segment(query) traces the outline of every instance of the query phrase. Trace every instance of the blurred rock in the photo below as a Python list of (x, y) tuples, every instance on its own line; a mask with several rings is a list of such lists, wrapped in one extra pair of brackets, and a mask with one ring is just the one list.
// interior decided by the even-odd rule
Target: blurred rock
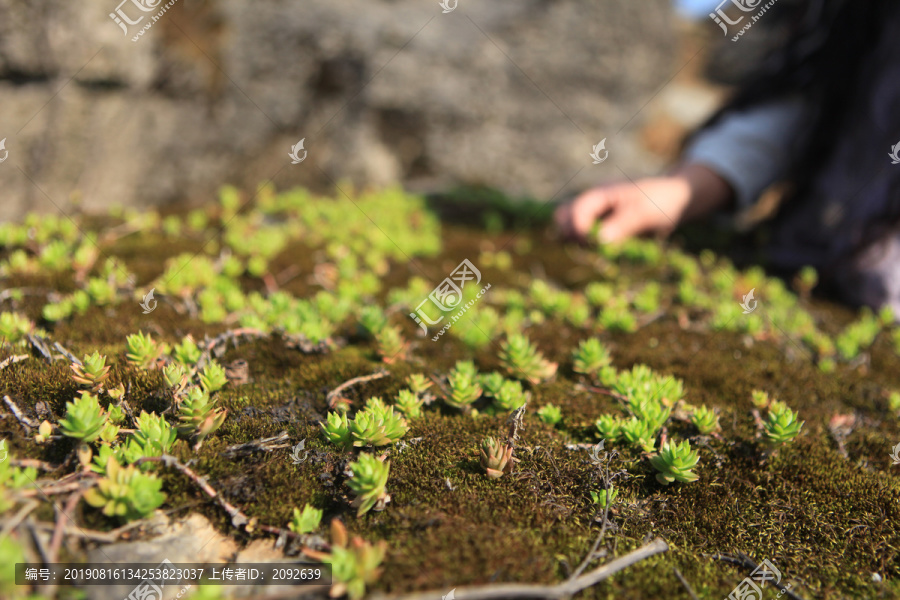
[[(233, 183), (250, 189), (270, 178), (280, 188), (296, 185), (330, 188), (339, 178), (376, 186), (399, 180), (412, 187), (433, 189), (458, 183), (483, 184), (542, 198), (621, 175), (617, 167), (634, 177), (654, 172), (663, 160), (643, 147), (638, 136), (646, 106), (677, 68), (675, 20), (667, 0), (582, 2), (534, 0), (506, 3), (460, 1), (455, 11), (443, 15), (437, 0), (259, 0), (255, 2), (179, 0), (134, 43), (131, 39), (155, 12), (142, 13), (133, 2), (163, 6), (158, 0), (125, 0), (120, 10), (131, 19), (146, 16), (126, 34), (110, 17), (119, 0), (0, 2), (0, 139), (5, 137), (9, 158), (0, 165), (0, 218), (10, 218), (31, 209), (71, 211), (74, 191), (85, 208), (209, 201), (220, 184)], [(591, 147), (605, 137), (611, 161), (591, 166)], [(308, 159), (293, 166), (287, 152), (302, 138)]]

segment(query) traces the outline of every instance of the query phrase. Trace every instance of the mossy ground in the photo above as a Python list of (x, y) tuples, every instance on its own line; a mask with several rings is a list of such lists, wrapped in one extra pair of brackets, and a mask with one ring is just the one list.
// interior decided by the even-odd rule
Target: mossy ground
[[(278, 335), (230, 346), (220, 363), (240, 358), (249, 361), (251, 382), (219, 394), (230, 416), (195, 455), (185, 441), (178, 442), (173, 453), (187, 461), (231, 502), (263, 523), (286, 527), (293, 507), (310, 503), (325, 510), (325, 522), (339, 516), (353, 533), (390, 544), (383, 575), (372, 590), (393, 593), (501, 582), (559, 583), (580, 563), (599, 531), (589, 491), (599, 489), (598, 473), (585, 450), (569, 450), (565, 444), (598, 441), (593, 423), (598, 416), (623, 410), (615, 398), (589, 391), (572, 368), (570, 353), (580, 340), (595, 334), (611, 347), (614, 366), (623, 369), (639, 362), (684, 380), (688, 402), (721, 409), (721, 434), (701, 439), (689, 424), (674, 420), (669, 434), (691, 438), (700, 449), (699, 482), (661, 486), (637, 451), (623, 447), (611, 470), (628, 470), (615, 481), (619, 494), (604, 545), (610, 556), (621, 555), (657, 535), (667, 539), (671, 550), (630, 568), (582, 594), (586, 598), (689, 598), (672, 568), (680, 570), (700, 598), (724, 598), (749, 573), (709, 555), (743, 553), (760, 562), (767, 558), (781, 568), (802, 598), (900, 598), (900, 467), (891, 467), (890, 448), (900, 440), (900, 420), (887, 411), (885, 389), (899, 386), (900, 360), (883, 335), (869, 351), (870, 363), (853, 369), (842, 363), (832, 375), (823, 373), (789, 342), (754, 340), (737, 333), (686, 330), (670, 312), (632, 334), (588, 331), (550, 320), (529, 330), (530, 336), (547, 358), (561, 364), (554, 381), (532, 387), (531, 409), (552, 402), (562, 408), (563, 423), (552, 429), (528, 410), (513, 473), (495, 481), (483, 476), (476, 453), (483, 436), (502, 434), (504, 417), (472, 417), (434, 403), (420, 420), (412, 420), (405, 448), (391, 448), (388, 509), (357, 518), (350, 506), (343, 470), (350, 454), (337, 451), (320, 436), (318, 424), (327, 413), (326, 393), (344, 381), (383, 368), (371, 340), (350, 333), (334, 352), (306, 354), (288, 347)], [(44, 328), (77, 356), (97, 350), (112, 358), (111, 382), (131, 385), (127, 397), (135, 409), (165, 409), (160, 373), (137, 372), (124, 363), (124, 339), (129, 334), (145, 330), (170, 343), (189, 333), (199, 339), (225, 331), (228, 325), (205, 325), (161, 301), (156, 311), (144, 316), (134, 302), (107, 308), (92, 307), (85, 316)], [(512, 270), (482, 269), (483, 282), (521, 286), (537, 275), (574, 289), (595, 278), (590, 251), (561, 245), (544, 229), (493, 233), (446, 224), (441, 256), (392, 269), (384, 288), (402, 284), (420, 268), (439, 274), (486, 249), (515, 248)], [(356, 386), (346, 393), (358, 408), (370, 396), (394, 397), (410, 372), (446, 373), (458, 359), (473, 357), (482, 373), (500, 368), (496, 343), (473, 353), (455, 337), (419, 338), (413, 321), (398, 314), (392, 320), (414, 344), (408, 360), (386, 365), (391, 376)], [(7, 367), (0, 375), (0, 394), (9, 394), (33, 418), (38, 401), (47, 401), (56, 421), (77, 391), (66, 364), (32, 359)], [(763, 388), (798, 412), (806, 424), (800, 437), (774, 454), (765, 453), (751, 414), (750, 391)], [(198, 241), (173, 244), (139, 232), (115, 242), (113, 250), (143, 282), (160, 276), (166, 258), (202, 248)], [(179, 473), (165, 472), (166, 509), (203, 512), (223, 531), (242, 541), (265, 536), (235, 530), (222, 510)], [(13, 455), (60, 463), (75, 447), (68, 439), (37, 447), (10, 416), (0, 421), (0, 432)], [(220, 454), (227, 446), (284, 432), (295, 442), (305, 438), (310, 460), (293, 465), (286, 450), (227, 459)], [(296, 264), (306, 275), (314, 266), (313, 249), (294, 242), (269, 267), (274, 273)], [(6, 287), (74, 289), (71, 276), (10, 276)], [(846, 458), (827, 427), (834, 414), (857, 414), (857, 425), (844, 442)], [(85, 528), (110, 529), (119, 524), (80, 502), (74, 519)], [(808, 308), (829, 324), (848, 320), (849, 312), (816, 300)], [(296, 277), (283, 287), (300, 298), (316, 290), (305, 277)], [(42, 302), (27, 296), (18, 309), (40, 324)], [(626, 275), (653, 280), (653, 269), (634, 266)], [(258, 280), (246, 280), (247, 290), (261, 287)], [(4, 349), (0, 359), (23, 350)], [(53, 520), (47, 506), (38, 516)], [(876, 572), (885, 582), (872, 583)]]

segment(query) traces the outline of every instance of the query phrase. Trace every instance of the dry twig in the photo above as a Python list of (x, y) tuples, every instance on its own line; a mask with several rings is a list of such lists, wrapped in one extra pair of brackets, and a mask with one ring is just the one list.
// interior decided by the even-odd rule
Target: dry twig
[(326, 398), (329, 408), (334, 409), (339, 402), (344, 402), (349, 403), (350, 401), (341, 395), (344, 390), (354, 385), (382, 378), (390, 375), (389, 371), (384, 369), (369, 375), (355, 377), (343, 383), (329, 392)]

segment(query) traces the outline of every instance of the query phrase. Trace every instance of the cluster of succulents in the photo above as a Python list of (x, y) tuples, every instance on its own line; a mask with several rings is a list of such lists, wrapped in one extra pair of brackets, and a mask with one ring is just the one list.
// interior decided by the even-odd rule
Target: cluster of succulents
[(470, 361), (458, 361), (448, 376), (449, 395), (444, 398), (446, 403), (456, 408), (463, 409), (468, 407), (482, 396), (483, 390), (480, 384), (480, 379), (474, 363)]
[(161, 491), (163, 482), (154, 475), (144, 473), (133, 464), (123, 468), (114, 458), (110, 458), (105, 465), (105, 476), (98, 481), (96, 486), (87, 490), (84, 496), (85, 501), (92, 506), (102, 509), (103, 514), (128, 520), (143, 518), (150, 514), (164, 502), (166, 497)]
[(562, 414), (561, 409), (553, 404), (547, 404), (536, 412), (543, 422), (549, 425), (554, 426), (562, 421)]
[(335, 519), (331, 521), (331, 545), (329, 554), (304, 547), (303, 552), (307, 557), (330, 565), (333, 579), (330, 597), (339, 597), (346, 595), (352, 600), (360, 600), (365, 596), (366, 586), (375, 583), (381, 575), (381, 567), (387, 548), (386, 542), (380, 541), (374, 545), (355, 535), (351, 540), (341, 520)]
[(66, 413), (64, 418), (60, 420), (59, 427), (63, 435), (77, 439), (83, 442), (91, 442), (99, 438), (107, 423), (107, 413), (100, 404), (98, 398), (89, 392), (83, 392), (77, 397), (66, 405)]
[(487, 437), (483, 439), (480, 450), (480, 463), (489, 478), (496, 479), (501, 477), (505, 474), (510, 472), (513, 466), (513, 447), (510, 443), (504, 442), (492, 437)]
[(666, 485), (676, 481), (686, 483), (696, 481), (699, 476), (693, 472), (699, 461), (699, 454), (696, 450), (692, 450), (689, 441), (685, 440), (679, 443), (668, 442), (662, 446), (659, 453), (650, 459), (652, 466), (658, 471), (656, 478), (661, 484)]
[(106, 365), (106, 357), (96, 351), (90, 355), (85, 355), (82, 364), (72, 363), (70, 366), (74, 373), (72, 378), (79, 386), (89, 388), (91, 392), (96, 393), (102, 392), (103, 384), (107, 379), (109, 375), (110, 366)]
[(882, 321), (869, 309), (863, 309), (858, 320), (852, 323), (839, 334), (835, 340), (835, 345), (841, 358), (845, 360), (851, 360), (856, 358), (862, 349), (866, 349), (874, 343), (875, 339), (882, 329)]
[(193, 438), (195, 442), (195, 448), (199, 448), (205, 438), (220, 428), (224, 422), (227, 415), (227, 410), (218, 408), (207, 390), (198, 386), (190, 386), (178, 396), (178, 412), (179, 422), (177, 427), (178, 433)]
[(395, 443), (401, 439), (408, 431), (408, 425), (406, 419), (394, 411), (394, 406), (386, 406), (379, 397), (373, 397), (368, 400), (365, 409), (358, 411), (354, 417), (348, 424), (349, 431), (353, 446), (361, 447), (366, 446), (382, 446)]
[(409, 389), (403, 389), (398, 392), (398, 396), (395, 400), (394, 405), (404, 416), (410, 419), (418, 418), (422, 416), (422, 411), (424, 403), (424, 399)]
[(526, 336), (519, 334), (512, 334), (501, 345), (500, 359), (503, 366), (511, 377), (529, 382), (536, 385), (553, 377), (557, 370), (557, 364), (547, 361)]
[(611, 362), (611, 356), (608, 350), (598, 338), (590, 338), (581, 342), (578, 347), (573, 353), (573, 370), (577, 373), (593, 376), (597, 375), (604, 369), (610, 366)]
[(349, 467), (352, 475), (347, 481), (348, 487), (352, 490), (356, 497), (353, 504), (357, 509), (357, 516), (361, 516), (370, 510), (383, 510), (390, 497), (386, 490), (386, 486), (390, 469), (390, 461), (383, 461), (367, 453), (360, 453), (356, 461), (350, 462)]
[(314, 532), (320, 525), (323, 514), (323, 510), (314, 508), (307, 503), (301, 512), (296, 506), (293, 510), (292, 520), (288, 528), (295, 533), (303, 535)]
[(793, 441), (799, 434), (804, 423), (798, 420), (798, 415), (782, 402), (774, 401), (770, 405), (766, 420), (764, 422), (764, 432), (766, 440), (773, 445), (780, 445)]
[(710, 409), (705, 406), (700, 406), (693, 411), (690, 418), (692, 423), (702, 435), (707, 435), (712, 433), (719, 429), (719, 418), (715, 411)]

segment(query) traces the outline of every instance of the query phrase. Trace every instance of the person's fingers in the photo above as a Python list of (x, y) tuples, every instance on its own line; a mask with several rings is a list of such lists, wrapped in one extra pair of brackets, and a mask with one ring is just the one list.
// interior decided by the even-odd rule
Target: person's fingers
[(554, 213), (555, 224), (563, 237), (572, 237), (571, 212), (572, 201), (560, 205), (556, 209)]
[(571, 225), (574, 235), (581, 239), (586, 238), (597, 219), (614, 208), (613, 197), (606, 189), (596, 188), (586, 192), (577, 198), (571, 207)]

